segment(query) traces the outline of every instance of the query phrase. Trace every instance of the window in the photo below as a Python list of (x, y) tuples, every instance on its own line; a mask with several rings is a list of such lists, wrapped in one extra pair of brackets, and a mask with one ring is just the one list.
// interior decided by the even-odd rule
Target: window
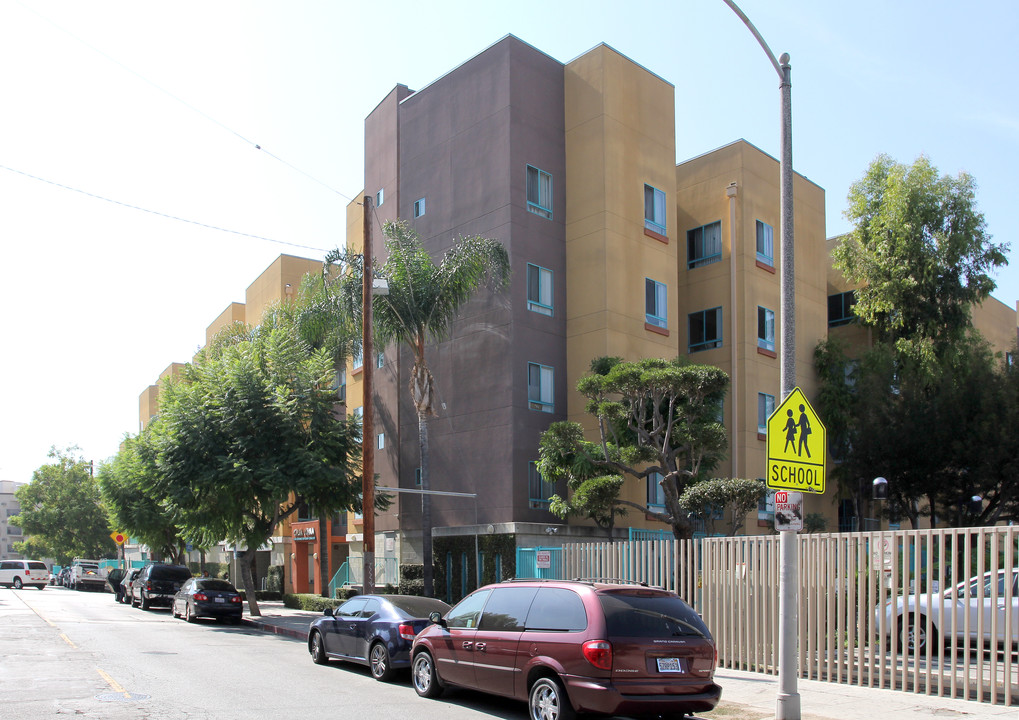
[(336, 378), (337, 394), (340, 403), (346, 403), (346, 372), (344, 367), (338, 371)]
[(376, 197), (376, 207), (380, 207), (384, 201), (384, 189), (380, 188), (377, 192)]
[(644, 206), (645, 228), (662, 235), (667, 235), (666, 214), (666, 197), (664, 192), (646, 184), (644, 186)]
[(413, 213), (414, 218), (422, 217), (426, 212), (426, 202), (425, 198), (421, 198), (414, 202)]
[(363, 364), (363, 353), (361, 349), (358, 349), (352, 359), (352, 369), (356, 371), (362, 368)]
[(377, 436), (377, 449), (381, 450), (385, 448), (385, 437), (384, 433), (379, 433)]
[(365, 409), (361, 406), (353, 409), (351, 413), (352, 416), (359, 419), (363, 419), (363, 410)]
[(668, 328), (667, 315), (667, 285), (646, 277), (645, 288), (646, 322), (657, 327)]
[(533, 212), (549, 219), (552, 219), (552, 176), (538, 168), (528, 165), (526, 169), (526, 189), (528, 209)]
[(758, 220), (756, 223), (756, 252), (757, 260), (767, 265), (774, 266), (774, 250), (773, 227)]
[(421, 468), (420, 466), (415, 469), (415, 486), (420, 486), (422, 481)]
[[(482, 610), (492, 590), (481, 590), (465, 598), (446, 614), (447, 628), (477, 628)], [(448, 571), (447, 577), (451, 575)], [(449, 554), (446, 559), (449, 560)]]
[(588, 620), (584, 602), (574, 591), (564, 588), (540, 587), (528, 611), (525, 627), (525, 631), (541, 631), (574, 632), (586, 629)]
[(533, 587), (507, 587), (494, 589), (488, 602), (485, 606), (483, 615), (480, 624), (480, 629), (484, 631), (504, 631), (519, 632), (524, 630), (525, 620), (538, 589)]
[(757, 344), (759, 348), (775, 352), (775, 314), (773, 310), (758, 306), (757, 312), (758, 316), (758, 337)]
[(764, 393), (758, 393), (758, 426), (757, 430), (759, 434), (766, 434), (767, 430), (767, 422), (769, 417), (773, 414), (775, 407), (775, 396)]
[(552, 271), (530, 263), (527, 266), (527, 309), (552, 317), (553, 311), (552, 286), (553, 276)]
[(1006, 367), (1010, 369), (1014, 367), (1015, 358), (1014, 353), (1010, 352), (1006, 352), (1005, 357), (1005, 361)]
[(689, 317), (689, 353), (722, 347), (722, 307), (691, 313)]
[(550, 367), (534, 363), (528, 363), (528, 394), (529, 408), (533, 410), (539, 410), (550, 413), (554, 411), (554, 401), (553, 390), (554, 370)]
[(850, 291), (828, 296), (828, 327), (834, 327), (844, 325), (852, 321), (855, 316), (853, 310), (856, 300), (854, 291)]
[(649, 509), (665, 509), (665, 493), (661, 483), (663, 476), (660, 472), (652, 472), (646, 479), (647, 484), (646, 495), (646, 504)]
[(688, 231), (688, 268), (692, 269), (710, 264), (721, 260), (721, 221), (716, 222), (697, 228)]
[(384, 367), (385, 363), (384, 352), (378, 352), (376, 359), (376, 368), (380, 369)]
[(547, 509), (549, 504), (550, 497), (555, 493), (554, 485), (546, 482), (541, 475), (538, 469), (535, 461), (530, 461), (528, 468), (529, 506), (532, 509)]

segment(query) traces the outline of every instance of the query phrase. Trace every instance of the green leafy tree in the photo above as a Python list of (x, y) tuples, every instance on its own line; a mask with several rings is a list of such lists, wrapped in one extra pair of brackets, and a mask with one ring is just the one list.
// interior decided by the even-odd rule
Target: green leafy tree
[[(355, 474), (360, 446), (359, 424), (336, 413), (334, 356), (326, 349), (313, 350), (289, 328), (272, 324), (243, 332), (237, 327), (217, 338), (184, 369), (182, 381), (166, 383), (161, 392), (161, 421), (166, 424), (160, 438), (156, 472), (145, 490), (162, 499), (184, 527), (186, 537), (200, 545), (211, 544), (225, 538), (247, 545), (241, 568), (244, 587), (254, 588), (254, 550), (268, 541), (281, 521), (302, 506), (359, 508), (360, 477)], [(252, 615), (260, 615), (254, 591), (246, 594)]]
[(688, 510), (693, 516), (704, 519), (708, 532), (715, 534), (717, 517), (728, 518), (727, 535), (735, 536), (744, 528), (747, 515), (756, 510), (761, 499), (765, 497), (768, 488), (760, 480), (740, 478), (713, 478), (695, 483), (686, 488), (680, 498), (680, 505)]
[(156, 487), (159, 470), (157, 464), (157, 448), (163, 424), (157, 417), (139, 435), (125, 438), (118, 453), (108, 462), (101, 465), (96, 477), (112, 522), (117, 529), (149, 547), (156, 557), (169, 559), (173, 562), (182, 562), (186, 545), (182, 527), (164, 498), (153, 494), (149, 488)]
[(15, 544), (15, 551), (40, 557), (55, 557), (60, 565), (66, 565), (75, 557), (102, 558), (115, 556), (115, 545), (110, 537), (111, 529), (101, 498), (99, 488), (91, 473), (89, 464), (79, 455), (80, 451), (77, 447), (61, 449), (54, 447), (47, 453), (53, 462), (43, 465), (33, 472), (32, 480), (14, 491), (21, 508), (19, 515), (9, 518), (10, 523), (21, 528), (27, 540)]
[[(541, 435), (538, 468), (546, 483), (564, 482), (570, 491), (567, 497), (554, 496), (549, 508), (561, 516), (584, 515), (609, 528), (618, 509), (631, 507), (670, 526), (676, 538), (692, 538), (693, 526), (679, 499), (688, 485), (703, 478), (716, 466), (728, 447), (720, 410), (729, 383), (727, 375), (717, 367), (693, 364), (684, 358), (672, 360), (650, 359), (628, 362), (615, 358), (598, 358), (592, 364), (593, 372), (578, 380), (577, 389), (587, 399), (586, 412), (597, 420), (597, 441), (588, 441), (581, 425), (575, 422), (555, 422)], [(658, 477), (664, 492), (665, 510), (619, 498), (619, 492), (626, 478), (642, 481)]]
[(982, 212), (977, 211), (975, 182), (967, 173), (943, 177), (923, 155), (909, 167), (881, 154), (871, 164), (865, 176), (851, 186), (846, 215), (855, 228), (833, 251), (833, 266), (852, 283), (859, 284), (855, 312), (862, 322), (877, 329), (879, 339), (893, 343), (898, 353), (915, 359), (930, 369), (951, 344), (963, 338), (970, 325), (970, 306), (984, 300), (996, 286), (990, 273), (1007, 263), (1008, 244), (992, 243)]
[[(429, 469), (428, 418), (435, 415), (435, 396), (434, 381), (426, 359), (427, 342), (447, 339), (462, 308), (486, 283), (495, 288), (505, 287), (509, 281), (510, 271), (508, 252), (500, 242), (478, 236), (459, 238), (436, 265), (416, 233), (403, 221), (387, 221), (383, 227), (387, 257), (385, 263), (375, 271), (375, 276), (388, 280), (388, 294), (374, 297), (372, 307), (375, 336), (382, 345), (392, 342), (407, 345), (414, 360), (410, 375), (409, 388), (418, 419), (421, 490), (430, 491)], [(337, 252), (327, 257), (327, 264), (342, 261), (347, 269), (344, 285), (350, 315), (360, 317), (363, 258)], [(430, 496), (422, 495), (422, 527), (424, 578), (424, 594), (433, 595), (432, 529)]]

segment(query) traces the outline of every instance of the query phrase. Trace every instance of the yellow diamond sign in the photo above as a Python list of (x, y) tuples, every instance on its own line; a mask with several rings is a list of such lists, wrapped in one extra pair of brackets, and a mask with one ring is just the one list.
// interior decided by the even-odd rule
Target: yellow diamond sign
[(773, 413), (767, 421), (767, 440), (768, 462), (766, 483), (768, 487), (811, 493), (823, 494), (825, 490), (826, 429), (799, 388), (797, 386)]

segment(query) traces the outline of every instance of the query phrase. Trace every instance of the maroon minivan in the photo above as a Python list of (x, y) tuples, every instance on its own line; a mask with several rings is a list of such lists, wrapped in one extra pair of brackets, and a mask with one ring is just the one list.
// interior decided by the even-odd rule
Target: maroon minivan
[(683, 714), (712, 710), (720, 699), (721, 689), (713, 680), (717, 657), (714, 641), (700, 617), (675, 593), (640, 585), (551, 580), (516, 580), (482, 587), (463, 599), (442, 617), (433, 612), (431, 625), (418, 634), (412, 646), (412, 682), (419, 696), (436, 698), (448, 684), (527, 701), (531, 720), (569, 720), (577, 713), (635, 716)]

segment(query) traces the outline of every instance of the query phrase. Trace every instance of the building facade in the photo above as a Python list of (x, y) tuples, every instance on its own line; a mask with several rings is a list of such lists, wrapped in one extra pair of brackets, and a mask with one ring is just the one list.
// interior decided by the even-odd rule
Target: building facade
[(14, 550), (14, 543), (24, 541), (21, 528), (10, 523), (10, 518), (20, 514), (20, 504), (15, 495), (17, 488), (24, 484), (8, 480), (0, 480), (0, 560), (21, 559), (25, 557)]

